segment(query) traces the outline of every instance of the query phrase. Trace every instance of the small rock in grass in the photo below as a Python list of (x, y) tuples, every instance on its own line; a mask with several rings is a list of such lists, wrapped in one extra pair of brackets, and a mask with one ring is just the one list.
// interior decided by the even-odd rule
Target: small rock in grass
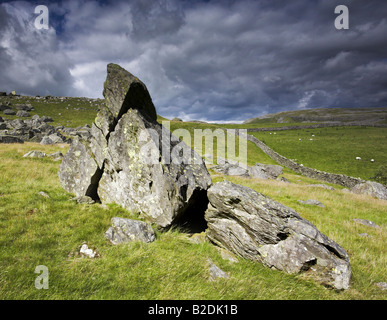
[(64, 157), (62, 153), (58, 151), (48, 155), (48, 157), (51, 157), (54, 161), (58, 161), (62, 159)]
[(365, 233), (364, 233), (357, 234), (361, 237), (370, 237), (369, 234)]
[(303, 204), (311, 205), (315, 205), (323, 208), (325, 207), (321, 202), (317, 200), (310, 199), (308, 200), (304, 200), (306, 201), (300, 200), (296, 200), (299, 202)]
[(37, 158), (41, 158), (46, 157), (46, 153), (39, 151), (33, 150), (31, 151), (30, 151), (23, 156), (24, 157)]
[(79, 204), (94, 204), (95, 202), (91, 197), (87, 196), (79, 196), (81, 197), (76, 197), (71, 199), (71, 201), (75, 201)]
[(210, 264), (209, 265), (210, 281), (215, 281), (220, 278), (224, 278), (226, 279), (230, 278), (229, 274), (220, 269), (220, 268), (209, 259), (206, 261)]
[(387, 290), (387, 283), (385, 282), (379, 282), (374, 284), (376, 285), (376, 286), (380, 288), (380, 289), (384, 291), (385, 290)]
[(373, 222), (369, 220), (361, 219), (353, 219), (353, 221), (357, 222), (366, 226), (372, 227), (375, 228), (381, 228), (378, 225)]
[(50, 196), (46, 193), (43, 191), (41, 191), (37, 194), (39, 195), (46, 198), (50, 198)]
[(91, 258), (95, 258), (99, 256), (97, 252), (92, 250), (93, 249), (88, 248), (88, 245), (86, 244), (84, 244), (81, 246), (80, 253), (83, 257), (84, 256)]

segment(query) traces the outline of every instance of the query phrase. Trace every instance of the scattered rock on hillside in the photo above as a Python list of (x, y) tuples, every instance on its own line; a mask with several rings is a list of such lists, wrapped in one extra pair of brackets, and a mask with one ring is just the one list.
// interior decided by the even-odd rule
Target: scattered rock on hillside
[(0, 143), (19, 143), (23, 144), (24, 142), (23, 140), (17, 137), (13, 136), (6, 135), (4, 136), (5, 135), (0, 135)]
[(16, 112), (12, 109), (5, 109), (7, 110), (3, 110), (3, 113), (6, 115), (16, 115)]
[(69, 200), (74, 201), (79, 204), (94, 204), (95, 202), (91, 197), (87, 196), (78, 196), (80, 197), (75, 197)]
[(43, 191), (41, 191), (37, 194), (39, 195), (46, 198), (50, 198), (50, 196), (46, 193)]
[(29, 117), (30, 115), (27, 111), (21, 110), (19, 110), (16, 114), (17, 117)]
[(62, 153), (58, 151), (48, 155), (48, 157), (51, 157), (54, 161), (58, 161), (62, 159), (64, 158), (62, 157), (64, 157)]
[(369, 220), (363, 219), (354, 219), (352, 220), (363, 225), (375, 228), (381, 228), (378, 225), (373, 222)]
[(323, 208), (325, 207), (320, 201), (311, 199), (309, 199), (304, 201), (302, 200), (296, 200), (299, 202), (303, 204), (312, 205), (318, 206)]
[(379, 183), (375, 182), (367, 181), (364, 183), (358, 184), (351, 188), (350, 190), (352, 193), (361, 194), (371, 195), (372, 196), (382, 200), (387, 200), (387, 188), (383, 185)]
[(230, 278), (229, 274), (222, 270), (210, 259), (207, 260), (209, 266), (210, 280), (211, 281), (215, 281), (220, 278), (230, 279), (228, 278)]
[(276, 179), (283, 171), (283, 167), (278, 165), (268, 165), (257, 163), (253, 167), (242, 165), (236, 161), (234, 161), (218, 157), (218, 164), (211, 167), (211, 169), (215, 171), (226, 175), (247, 177), (263, 179)]
[(104, 87), (106, 106), (101, 107), (92, 126), (89, 139), (75, 137), (70, 149), (65, 156), (60, 167), (59, 176), (63, 187), (68, 191), (79, 195), (87, 195), (104, 203), (116, 203), (131, 211), (138, 212), (147, 220), (162, 227), (169, 227), (174, 221), (191, 212), (203, 212), (208, 203), (206, 191), (212, 183), (211, 178), (200, 156), (158, 123), (156, 111), (146, 86), (137, 78), (116, 64), (109, 64), (107, 68), (108, 72)]
[(83, 244), (80, 249), (80, 252), (81, 256), (87, 257), (90, 258), (95, 258), (99, 256), (99, 254), (95, 251), (93, 249), (89, 248), (87, 244)]
[(379, 282), (374, 284), (376, 285), (376, 286), (380, 288), (380, 289), (384, 291), (385, 290), (387, 290), (387, 283), (385, 282)]
[(349, 289), (351, 270), (348, 255), (344, 249), (323, 234), (312, 224), (299, 216), (297, 212), (249, 188), (226, 181), (223, 181), (212, 186), (208, 191), (208, 196), (210, 203), (205, 215), (208, 226), (207, 235), (212, 242), (242, 257), (255, 261), (260, 262), (269, 267), (284, 271), (288, 273), (297, 273), (304, 272), (312, 276), (325, 285), (339, 289)]
[(106, 232), (104, 236), (108, 239), (115, 245), (122, 243), (130, 242), (135, 241), (139, 241), (147, 243), (153, 242), (156, 238), (154, 231), (150, 225), (144, 222), (130, 219), (126, 219), (117, 217), (111, 219), (112, 225)]
[(41, 151), (33, 150), (23, 155), (23, 157), (37, 158), (41, 158), (46, 157), (46, 153)]

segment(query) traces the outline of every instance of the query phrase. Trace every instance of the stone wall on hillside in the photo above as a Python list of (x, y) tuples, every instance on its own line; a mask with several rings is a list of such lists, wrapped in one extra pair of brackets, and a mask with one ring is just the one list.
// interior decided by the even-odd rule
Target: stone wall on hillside
[[(351, 188), (360, 183), (366, 182), (365, 180), (348, 176), (342, 174), (338, 174), (330, 173), (307, 167), (301, 165), (281, 155), (269, 147), (264, 143), (258, 139), (248, 134), (247, 135), (247, 140), (252, 142), (256, 145), (266, 154), (274, 160), (281, 165), (290, 169), (295, 172), (313, 179), (322, 180), (331, 183)], [(239, 131), (235, 130), (236, 134), (239, 135)]]

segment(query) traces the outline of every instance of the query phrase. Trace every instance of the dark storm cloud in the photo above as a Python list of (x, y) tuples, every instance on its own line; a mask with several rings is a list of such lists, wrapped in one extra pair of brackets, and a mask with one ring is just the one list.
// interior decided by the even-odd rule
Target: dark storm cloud
[[(297, 0), (287, 1), (271, 0), (205, 1), (149, 0), (142, 1), (66, 1), (49, 4), (52, 30), (43, 34), (27, 28), (28, 36), (20, 36), (30, 16), (0, 5), (0, 29), (2, 30), (0, 51), (3, 74), (0, 86), (3, 90), (12, 87), (30, 94), (45, 91), (50, 93), (100, 97), (108, 62), (119, 63), (146, 83), (159, 113), (165, 116), (204, 120), (243, 120), (263, 114), (298, 108), (333, 107), (370, 107), (387, 105), (387, 5), (380, 1), (341, 1), (323, 0), (317, 1)], [(347, 4), (350, 14), (350, 30), (336, 30), (334, 8), (339, 4)], [(19, 2), (18, 11), (30, 11), (34, 8)], [(12, 33), (18, 40), (6, 41)], [(10, 21), (12, 16), (19, 17)]]

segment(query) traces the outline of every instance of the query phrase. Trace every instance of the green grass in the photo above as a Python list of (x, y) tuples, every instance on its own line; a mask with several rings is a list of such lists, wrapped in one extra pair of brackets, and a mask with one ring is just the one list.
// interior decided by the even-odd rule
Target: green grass
[[(354, 195), (341, 192), (304, 187), (313, 180), (285, 172), (286, 178), (299, 184), (288, 185), (273, 181), (236, 178), (226, 178), (234, 182), (246, 185), (296, 209), (303, 217), (311, 221), (324, 233), (344, 247), (350, 256), (353, 273), (350, 290), (343, 292), (335, 292), (301, 276), (287, 274), (266, 268), (259, 264), (241, 259), (236, 263), (222, 260), (216, 248), (209, 243), (195, 244), (189, 241), (186, 234), (177, 230), (166, 232), (157, 231), (157, 240), (150, 244), (135, 243), (113, 246), (103, 237), (110, 224), (110, 219), (115, 216), (141, 219), (136, 215), (114, 205), (109, 205), (107, 209), (100, 205), (78, 205), (69, 200), (72, 196), (61, 188), (57, 174), (59, 163), (48, 159), (29, 159), (21, 156), (30, 150), (41, 150), (47, 153), (67, 150), (56, 146), (43, 146), (31, 143), (20, 145), (0, 145), (0, 291), (0, 299), (236, 299), (385, 299), (385, 294), (373, 284), (385, 280), (386, 255), (382, 254), (386, 240), (387, 207), (384, 202), (365, 196)], [(49, 290), (37, 290), (34, 286), (36, 275), (34, 271), (37, 265), (46, 265), (49, 271)], [(229, 280), (210, 281), (207, 266), (208, 257), (231, 276)], [(78, 254), (80, 246), (85, 242), (100, 253), (100, 257), (96, 259), (83, 258)], [(311, 207), (299, 204), (296, 199), (316, 198), (325, 204), (327, 208)], [(352, 218), (363, 218), (372, 220), (383, 228), (373, 229), (354, 223)], [(372, 237), (363, 239), (357, 235), (365, 231)], [(37, 194), (41, 191), (48, 193), (51, 198), (43, 198)], [(223, 176), (216, 175), (214, 182), (224, 180)]]
[[(50, 125), (57, 126), (62, 125), (68, 127), (74, 127), (83, 126), (87, 124), (91, 125), (96, 117), (98, 106), (104, 102), (102, 99), (91, 103), (81, 98), (69, 98), (62, 101), (58, 98), (44, 99), (38, 100), (23, 96), (16, 98), (14, 97), (0, 98), (0, 102), (10, 101), (13, 105), (17, 104), (30, 103), (34, 108), (34, 110), (30, 112), (30, 117), (21, 119), (28, 119), (37, 113), (40, 117), (45, 116), (53, 117), (54, 122)], [(16, 119), (16, 116), (8, 116), (0, 112), (0, 116), (7, 119)], [(13, 106), (12, 108), (17, 111)]]
[[(305, 129), (280, 131), (275, 132), (251, 132), (249, 133), (264, 142), (270, 147), (282, 155), (297, 162), (306, 166), (329, 172), (345, 174), (351, 176), (366, 179), (373, 177), (380, 166), (387, 163), (387, 128), (359, 127), (335, 127), (331, 128)], [(356, 160), (356, 157), (361, 157), (361, 160)], [(376, 162), (370, 162), (372, 158)]]
[[(325, 234), (343, 247), (349, 254), (352, 270), (351, 288), (343, 293), (327, 289), (315, 282), (300, 275), (289, 275), (240, 258), (236, 264), (222, 259), (216, 247), (209, 243), (195, 244), (189, 241), (188, 235), (180, 230), (162, 232), (156, 229), (157, 240), (151, 244), (133, 243), (114, 246), (105, 239), (104, 234), (109, 227), (111, 218), (117, 216), (127, 218), (142, 219), (135, 213), (131, 213), (116, 205), (79, 205), (70, 200), (73, 196), (62, 189), (57, 175), (59, 163), (48, 158), (40, 159), (22, 158), (29, 150), (40, 150), (49, 154), (56, 151), (66, 152), (68, 146), (44, 146), (34, 143), (0, 145), (0, 299), (233, 299), (290, 299), (294, 300), (323, 299), (358, 299), (369, 300), (386, 299), (385, 293), (375, 286), (376, 282), (387, 281), (385, 275), (387, 258), (385, 251), (387, 220), (387, 203), (367, 196), (342, 192), (337, 185), (335, 191), (309, 187), (305, 185), (320, 182), (297, 174), (285, 168), (283, 176), (293, 183), (289, 184), (268, 180), (227, 177), (211, 171), (214, 183), (225, 179), (247, 186), (293, 208)], [(298, 158), (310, 152), (319, 154), (319, 163), (323, 164), (331, 159), (346, 159), (346, 153), (340, 150), (375, 150), (373, 156), (377, 162), (386, 157), (385, 141), (386, 131), (356, 128), (325, 129), (288, 131), (279, 132), (274, 136), (267, 133), (259, 133), (268, 145), (281, 153), (281, 148), (295, 149)], [(75, 98), (69, 102), (33, 104), (38, 114), (52, 116), (56, 122), (72, 127), (91, 124), (96, 114), (96, 106), (84, 106), (85, 110), (74, 110), (80, 102)], [(171, 131), (181, 128), (187, 129), (193, 137), (194, 129), (209, 129), (245, 127), (247, 125), (225, 125), (171, 122)], [(46, 265), (49, 271), (49, 290), (37, 290), (34, 285), (37, 275), (34, 271), (37, 265)], [(248, 142), (248, 164), (260, 163), (275, 164), (272, 160), (253, 144)], [(207, 266), (208, 257), (222, 269), (230, 274), (230, 278), (211, 282)], [(99, 252), (100, 257), (95, 259), (82, 258), (79, 254), (79, 248), (84, 243)], [(318, 142), (316, 149), (298, 149), (298, 134), (302, 134), (303, 142)], [(355, 223), (354, 218), (369, 219), (382, 227), (375, 229)], [(297, 200), (317, 199), (324, 204), (325, 208), (300, 204)], [(40, 191), (46, 192), (51, 198), (45, 198), (38, 195)], [(314, 133), (315, 141), (304, 140)], [(367, 238), (360, 237), (359, 233), (369, 233)], [(55, 117), (55, 113), (62, 113), (63, 119)], [(215, 139), (214, 143), (215, 157), (217, 143)]]

